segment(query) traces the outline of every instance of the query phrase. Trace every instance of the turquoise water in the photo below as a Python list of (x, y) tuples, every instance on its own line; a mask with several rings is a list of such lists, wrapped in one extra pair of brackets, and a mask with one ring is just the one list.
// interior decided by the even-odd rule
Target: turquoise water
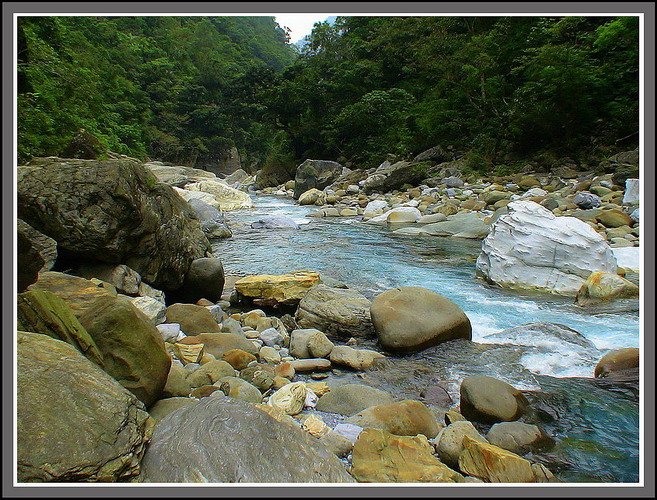
[[(537, 293), (531, 294), (494, 288), (475, 276), (475, 262), (482, 242), (454, 238), (404, 237), (393, 235), (390, 228), (365, 224), (353, 218), (309, 218), (305, 216), (317, 208), (296, 206), (291, 200), (270, 196), (254, 196), (256, 210), (229, 213), (227, 217), (234, 234), (233, 238), (215, 243), (212, 250), (222, 259), (227, 275), (280, 274), (301, 269), (309, 269), (341, 281), (371, 298), (382, 291), (399, 286), (422, 286), (444, 295), (461, 307), (469, 317), (473, 328), (473, 345), (429, 350), (419, 355), (391, 360), (384, 369), (364, 374), (368, 384), (384, 388), (403, 397), (417, 397), (420, 389), (431, 383), (443, 383), (457, 401), (459, 380), (470, 374), (488, 374), (505, 380), (524, 390), (552, 390), (569, 402), (559, 421), (545, 424), (554, 435), (566, 438), (551, 454), (535, 458), (560, 473), (564, 481), (633, 482), (638, 480), (638, 396), (631, 388), (623, 394), (563, 377), (591, 377), (597, 361), (608, 349), (639, 346), (639, 315), (635, 312), (592, 314), (573, 305), (572, 299)], [(588, 346), (548, 336), (517, 337), (489, 336), (505, 329), (536, 322), (560, 323), (577, 331), (593, 344)], [(292, 218), (302, 225), (299, 230), (251, 230), (250, 223), (265, 215), (282, 215)], [(584, 417), (579, 413), (580, 401), (592, 403)], [(344, 373), (342, 381), (364, 382), (351, 373)]]

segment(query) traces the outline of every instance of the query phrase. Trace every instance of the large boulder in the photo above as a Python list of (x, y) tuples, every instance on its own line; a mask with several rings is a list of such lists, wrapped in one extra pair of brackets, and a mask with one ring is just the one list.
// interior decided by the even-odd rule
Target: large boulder
[(65, 341), (73, 346), (90, 360), (103, 367), (103, 357), (94, 341), (78, 320), (69, 306), (58, 296), (50, 292), (39, 290), (23, 292), (18, 295), (17, 314), (17, 329), (24, 331), (44, 334), (59, 340)]
[(34, 159), (31, 164), (17, 168), (18, 216), (34, 228), (57, 241), (60, 256), (72, 260), (86, 259), (109, 263), (125, 264), (139, 273), (144, 281), (158, 288), (174, 289), (181, 285), (184, 276), (192, 260), (204, 256), (210, 249), (209, 242), (201, 230), (199, 222), (189, 206), (169, 186), (162, 184), (143, 166), (132, 160), (85, 160), (51, 158)]
[(201, 223), (201, 229), (210, 240), (228, 238), (232, 236), (232, 232), (227, 223), (223, 212), (217, 208), (199, 199), (192, 198), (187, 201)]
[(603, 237), (586, 223), (573, 217), (558, 217), (545, 208), (531, 201), (516, 201), (507, 205), (509, 213), (500, 217), (493, 225), (489, 234), (482, 244), (482, 250), (476, 262), (477, 271), (487, 280), (500, 286), (507, 287), (544, 290), (555, 294), (575, 295), (593, 271), (615, 273), (617, 265), (613, 252)]
[(179, 409), (165, 417), (158, 425), (142, 463), (142, 482), (180, 483), (311, 483), (328, 482), (333, 483), (354, 482), (339, 460), (314, 438), (300, 429), (285, 425), (251, 404), (223, 396), (219, 391), (210, 396)]
[(57, 245), (56, 241), (40, 232), (35, 229), (21, 219), (17, 219), (17, 226), (18, 232), (23, 234), (30, 242), (32, 247), (39, 255), (43, 259), (44, 263), (39, 270), (41, 272), (49, 271), (53, 266), (57, 258)]
[(289, 274), (281, 275), (260, 275), (248, 276), (240, 279), (235, 282), (235, 290), (242, 296), (248, 298), (258, 305), (272, 306), (277, 304), (292, 305), (298, 304), (311, 288), (318, 284), (321, 278), (317, 272), (307, 271), (298, 271)]
[(198, 191), (211, 194), (215, 199), (220, 210), (227, 211), (249, 209), (254, 207), (254, 203), (250, 196), (245, 192), (231, 187), (217, 180), (206, 180), (192, 183), (185, 185), (184, 190), (189, 191)]
[(316, 407), (317, 410), (325, 412), (351, 416), (372, 406), (383, 405), (393, 403), (393, 398), (388, 392), (365, 385), (359, 384), (346, 384), (344, 385), (332, 388), (329, 392), (319, 398)]
[(81, 324), (93, 339), (103, 357), (103, 368), (122, 385), (140, 399), (146, 406), (150, 406), (159, 398), (166, 383), (171, 364), (171, 359), (166, 350), (161, 336), (158, 330), (145, 315), (135, 308), (127, 297), (100, 297), (79, 319)]
[(29, 290), (42, 290), (51, 292), (63, 299), (78, 318), (80, 316), (94, 304), (96, 300), (102, 297), (115, 297), (117, 294), (115, 287), (106, 287), (93, 281), (59, 272), (48, 271), (40, 274), (38, 281), (29, 286)]
[(149, 171), (155, 175), (159, 182), (181, 188), (189, 183), (216, 178), (214, 173), (207, 171), (190, 167), (180, 166), (176, 166), (157, 161), (154, 161), (143, 164)]
[(44, 266), (45, 262), (26, 234), (19, 230), (17, 233), (17, 288), (18, 292), (22, 292), (38, 280), (40, 270)]
[(375, 429), (364, 429), (360, 434), (355, 444), (352, 456), (353, 467), (351, 473), (359, 482), (372, 483), (450, 483), (463, 482), (463, 476), (449, 468), (433, 455), (433, 448), (429, 443), (426, 437), (422, 435), (412, 436), (397, 436), (383, 430)]
[(338, 162), (323, 160), (315, 160), (307, 159), (297, 167), (295, 178), (294, 198), (298, 199), (302, 193), (310, 189), (315, 188), (321, 190), (333, 183), (343, 173), (343, 167)]
[(183, 302), (194, 303), (201, 299), (206, 299), (212, 302), (220, 301), (222, 296), (225, 282), (223, 263), (219, 258), (206, 258), (196, 259), (192, 262), (184, 279), (182, 287), (174, 293)]
[(383, 293), (374, 298), (371, 307), (371, 318), (380, 342), (385, 349), (397, 352), (416, 352), (449, 340), (460, 338), (471, 339), (472, 331), (469, 319), (459, 307), (448, 299), (436, 293), (421, 287), (400, 287)]
[(45, 335), (19, 332), (17, 339), (17, 478), (20, 483), (53, 481), (58, 482), (94, 482), (124, 481), (139, 473), (139, 465), (147, 440), (151, 437), (152, 422), (142, 403), (99, 367), (84, 357), (73, 346)]
[(300, 328), (315, 328), (323, 332), (330, 337), (367, 337), (372, 336), (373, 330), (369, 312), (371, 303), (367, 298), (355, 290), (349, 289), (334, 288), (323, 284), (319, 284), (310, 289), (304, 296), (299, 303), (295, 318)]
[(470, 420), (493, 423), (509, 421), (514, 421), (521, 417), (529, 404), (527, 398), (517, 389), (503, 381), (487, 376), (470, 376), (463, 379), (460, 386), (460, 409), (463, 416)]
[(385, 193), (399, 188), (405, 184), (416, 184), (426, 177), (427, 169), (427, 164), (423, 162), (414, 162), (400, 161), (393, 164), (385, 162), (378, 168), (376, 172), (365, 181), (364, 186), (366, 192), (370, 193), (375, 191)]

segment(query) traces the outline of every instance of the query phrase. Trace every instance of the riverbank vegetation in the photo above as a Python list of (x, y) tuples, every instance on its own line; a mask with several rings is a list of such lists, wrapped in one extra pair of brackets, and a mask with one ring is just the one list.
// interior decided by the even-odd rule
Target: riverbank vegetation
[(409, 158), (437, 144), (464, 157), (472, 170), (521, 168), (529, 158), (547, 166), (565, 156), (578, 165), (596, 164), (601, 158), (638, 145), (639, 40), (638, 17), (339, 17), (335, 23), (319, 23), (302, 49), (289, 44), (285, 31), (270, 17), (22, 17), (18, 24), (18, 114), (19, 158), (66, 154), (72, 138), (83, 128), (98, 138), (105, 149), (137, 157), (159, 159), (207, 169), (237, 151), (243, 168), (254, 171), (265, 166), (285, 180), (303, 158), (331, 158), (356, 169), (376, 166), (389, 154)]

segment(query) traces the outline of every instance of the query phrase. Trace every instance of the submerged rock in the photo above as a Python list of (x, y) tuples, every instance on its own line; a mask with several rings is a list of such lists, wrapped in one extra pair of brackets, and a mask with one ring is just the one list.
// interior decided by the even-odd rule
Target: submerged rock
[(293, 220), (291, 218), (280, 216), (265, 216), (250, 224), (252, 229), (299, 229), (300, 226)]
[(266, 483), (270, 482), (285, 483), (354, 482), (339, 459), (314, 438), (302, 430), (283, 424), (250, 404), (225, 397), (218, 392), (208, 397), (179, 409), (166, 417), (159, 423), (143, 460), (141, 478), (143, 482), (204, 483)]
[(69, 344), (42, 334), (19, 332), (17, 339), (17, 440), (18, 482), (111, 482), (128, 480), (139, 473), (141, 456), (152, 431), (152, 421), (141, 402), (98, 366), (87, 359)]

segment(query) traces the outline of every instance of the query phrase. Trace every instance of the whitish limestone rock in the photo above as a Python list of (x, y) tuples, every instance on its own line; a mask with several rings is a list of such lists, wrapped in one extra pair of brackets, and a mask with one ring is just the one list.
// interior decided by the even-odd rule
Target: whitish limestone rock
[(529, 201), (514, 201), (507, 206), (509, 213), (500, 217), (491, 228), (490, 232), (482, 244), (482, 251), (477, 260), (477, 271), (489, 281), (504, 287), (538, 289), (561, 295), (575, 295), (593, 271), (616, 272), (617, 263), (612, 250), (602, 236), (586, 223), (573, 217), (558, 217), (537, 203)]

